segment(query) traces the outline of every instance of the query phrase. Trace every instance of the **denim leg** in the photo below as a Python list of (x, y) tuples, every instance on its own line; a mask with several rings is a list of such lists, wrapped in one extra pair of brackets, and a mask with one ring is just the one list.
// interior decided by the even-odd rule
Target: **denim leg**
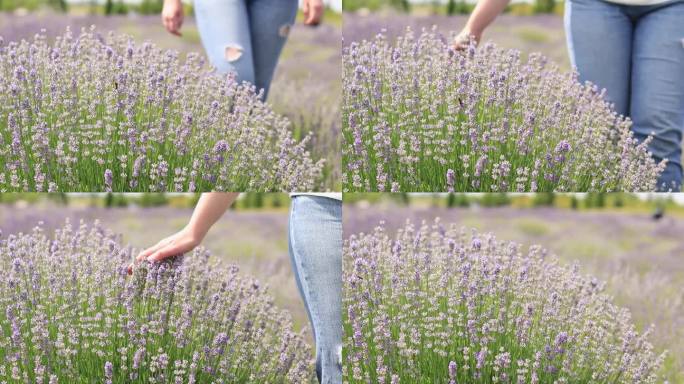
[(655, 159), (668, 159), (668, 167), (659, 180), (659, 187), (663, 190), (680, 191), (682, 182), (682, 132), (684, 128), (684, 2), (677, 2), (660, 7), (639, 16), (635, 27), (632, 63), (632, 88), (630, 114), (633, 121), (633, 130), (638, 138), (642, 139), (653, 133), (654, 138), (649, 147)]
[(195, 16), (201, 40), (207, 55), (211, 63), (221, 73), (236, 72), (238, 81), (254, 83), (255, 77), (249, 19), (247, 5), (245, 0), (195, 0), (194, 5)]
[(622, 115), (629, 115), (629, 103), (632, 41), (632, 21), (621, 10), (619, 5), (599, 0), (567, 0), (565, 11), (565, 28), (569, 53), (572, 65), (578, 70), (581, 82), (590, 81), (595, 84), (601, 89), (605, 88), (608, 101), (614, 104), (615, 110)]
[(266, 99), (279, 57), (296, 17), (298, 6), (298, 0), (249, 0), (248, 10), (251, 29), (252, 46), (254, 47), (253, 57), (254, 63), (255, 83), (257, 89), (264, 89), (264, 99)]
[(321, 384), (342, 384), (342, 374), (338, 356), (342, 343), (341, 305), (342, 283), (342, 226), (341, 219), (342, 209), (340, 201), (323, 197), (307, 196), (295, 196), (292, 201), (289, 224), (290, 255), (298, 286), (305, 303), (313, 327), (316, 344), (317, 372)]

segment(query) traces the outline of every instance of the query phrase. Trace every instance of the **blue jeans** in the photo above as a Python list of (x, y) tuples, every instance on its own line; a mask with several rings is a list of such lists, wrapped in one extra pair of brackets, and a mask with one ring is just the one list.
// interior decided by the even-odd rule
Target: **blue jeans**
[(314, 196), (295, 196), (292, 200), (289, 223), (289, 250), (298, 288), (303, 299), (312, 325), (316, 346), (316, 371), (320, 384), (342, 384), (341, 359), (342, 337), (341, 309), (342, 279), (342, 202), (330, 198)]
[(680, 191), (682, 182), (682, 132), (684, 128), (684, 0), (649, 6), (630, 6), (611, 3), (601, 0), (567, 0), (566, 5), (565, 26), (572, 65), (576, 67), (582, 81), (589, 81), (606, 90), (609, 102), (613, 103), (617, 112), (631, 118), (633, 122), (632, 129), (637, 139), (644, 140), (650, 133), (655, 136), (649, 148), (657, 162), (665, 158), (670, 162), (659, 180), (659, 189)]
[(209, 59), (220, 73), (235, 72), (239, 81), (246, 81), (255, 85), (258, 90), (264, 89), (264, 99), (266, 98), (277, 62), (285, 42), (296, 16), (298, 5), (298, 0), (195, 0), (194, 11), (201, 39)]

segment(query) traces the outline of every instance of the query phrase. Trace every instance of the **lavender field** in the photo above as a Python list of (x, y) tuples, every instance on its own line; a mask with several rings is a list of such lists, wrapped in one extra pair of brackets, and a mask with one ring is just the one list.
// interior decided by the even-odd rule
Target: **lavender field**
[(238, 268), (210, 261), (210, 252), (202, 248), (158, 263), (141, 262), (129, 275), (126, 268), (135, 251), (119, 242), (119, 237), (97, 223), (72, 225), (68, 223), (53, 232), (38, 226), (29, 233), (10, 234), (0, 244), (0, 260), (3, 282), (0, 299), (5, 310), (0, 319), (3, 329), (11, 329), (11, 334), (2, 338), (0, 353), (2, 381), (42, 383), (79, 382), (84, 380), (108, 383), (194, 383), (217, 380), (239, 383), (264, 382), (306, 382), (311, 378), (310, 353), (301, 333), (293, 332), (291, 316), (274, 305), (267, 289), (256, 280), (241, 273)]
[[(385, 231), (391, 238), (409, 220), (418, 228), (424, 219), (429, 226), (437, 216), (447, 228), (452, 223), (465, 229), (465, 236), (470, 236), (472, 229), (480, 233), (481, 239), (488, 238), (486, 233), (493, 233), (499, 241), (512, 241), (520, 244), (522, 253), (527, 255), (529, 245), (538, 245), (559, 257), (562, 265), (569, 267), (576, 261), (579, 266), (579, 273), (592, 275), (606, 283), (606, 292), (613, 297), (616, 305), (628, 308), (639, 332), (644, 332), (652, 323), (655, 329), (649, 337), (656, 353), (669, 350), (657, 382), (684, 383), (684, 352), (681, 341), (684, 337), (684, 292), (682, 288), (684, 281), (684, 265), (682, 261), (684, 246), (681, 236), (684, 230), (684, 217), (667, 215), (657, 222), (647, 214), (611, 212), (578, 212), (548, 208), (528, 209), (502, 208), (473, 208), (449, 209), (426, 206), (402, 207), (387, 203), (383, 205), (345, 205), (344, 224), (345, 238), (358, 233), (370, 233), (383, 220)], [(450, 377), (444, 365), (444, 377)]]
[[(561, 17), (553, 15), (519, 16), (505, 14), (498, 17), (494, 23), (487, 29), (483, 37), (483, 42), (491, 41), (503, 48), (520, 50), (524, 56), (534, 52), (539, 52), (559, 65), (563, 70), (569, 70), (570, 66), (563, 27), (563, 21)], [(383, 31), (391, 40), (405, 32), (406, 27), (410, 27), (417, 32), (424, 28), (431, 28), (435, 25), (441, 32), (460, 31), (466, 22), (468, 16), (446, 16), (442, 15), (422, 16), (390, 13), (382, 14), (370, 14), (366, 16), (347, 12), (344, 17), (344, 44), (347, 45), (354, 41), (359, 41), (372, 38), (377, 34)]]
[[(277, 211), (229, 211), (213, 228), (204, 240), (203, 246), (211, 251), (213, 258), (229, 263), (238, 264), (244, 273), (255, 277), (270, 287), (278, 305), (290, 311), (293, 315), (295, 326), (299, 329), (309, 324), (295, 284), (289, 261), (287, 243), (287, 212), (284, 208)], [(99, 219), (101, 225), (122, 236), (123, 243), (141, 249), (152, 245), (163, 238), (181, 229), (186, 223), (192, 213), (191, 209), (163, 207), (157, 208), (117, 208), (107, 209), (95, 207), (60, 207), (51, 205), (39, 206), (11, 207), (0, 205), (0, 228), (4, 235), (20, 232), (28, 232), (42, 220), (45, 230), (53, 230), (62, 226), (67, 218), (74, 224), (84, 219), (89, 224)]]
[[(176, 208), (116, 208), (108, 209), (86, 206), (82, 202), (68, 208), (45, 202), (35, 205), (0, 205), (0, 252), (25, 252), (37, 256), (6, 267), (9, 279), (21, 279), (25, 271), (36, 284), (54, 284), (55, 277), (65, 271), (79, 271), (79, 290), (98, 280), (105, 291), (90, 293), (102, 289), (95, 285), (78, 296), (104, 301), (103, 307), (89, 308), (94, 317), (99, 309), (110, 316), (107, 327), (86, 322), (78, 327), (97, 327), (99, 338), (87, 341), (100, 346), (101, 350), (86, 351), (74, 346), (73, 352), (80, 362), (56, 364), (50, 351), (24, 350), (20, 343), (23, 332), (1, 343), (9, 365), (1, 367), (0, 374), (11, 378), (28, 377), (37, 382), (63, 382), (87, 371), (90, 378), (99, 377), (106, 383), (141, 382), (203, 382), (210, 377), (228, 378), (232, 382), (308, 382), (312, 378), (311, 351), (312, 339), (306, 313), (296, 288), (287, 253), (287, 208), (259, 211), (230, 211), (215, 225), (202, 244), (205, 249), (186, 256), (182, 264), (172, 261), (159, 266), (142, 264), (130, 278), (124, 278), (126, 265), (137, 249), (146, 247), (180, 229), (187, 223), (192, 210)], [(52, 299), (34, 292), (47, 316), (74, 288), (54, 286)], [(115, 348), (119, 342), (106, 336), (107, 329), (128, 334), (130, 348)], [(27, 315), (28, 308), (18, 306), (7, 313), (7, 322)], [(175, 343), (169, 343), (168, 335), (155, 332), (158, 323), (167, 324), (170, 333), (178, 332)], [(217, 323), (230, 318), (241, 306), (235, 327)], [(42, 247), (46, 240), (57, 260), (49, 261)], [(180, 308), (165, 310), (166, 301), (185, 302)], [(35, 277), (46, 272), (44, 262), (54, 263), (49, 276)], [(206, 294), (207, 287), (219, 288), (223, 296)], [(131, 323), (131, 317), (145, 319), (148, 323)], [(116, 331), (118, 324), (126, 325), (128, 319), (128, 330)], [(252, 332), (249, 327), (261, 323), (259, 331)], [(202, 342), (208, 342), (210, 349), (202, 351)], [(64, 228), (67, 218), (73, 228)], [(256, 360), (258, 369), (249, 368)], [(237, 327), (242, 321), (247, 328)], [(241, 296), (240, 303), (232, 300)], [(184, 331), (193, 337), (182, 336)], [(229, 338), (232, 346), (225, 346)]]
[[(339, 150), (340, 110), (340, 43), (341, 29), (338, 21), (315, 28), (307, 28), (298, 23), (293, 29), (276, 73), (269, 97), (269, 104), (275, 112), (284, 116), (292, 123), (289, 129), (293, 141), (282, 148), (294, 147), (294, 143), (300, 142), (306, 147), (298, 151), (303, 154), (309, 154), (314, 162), (326, 160), (319, 174), (316, 166), (305, 167), (318, 173), (315, 183), (319, 189), (335, 189), (339, 186), (340, 168)], [(64, 33), (68, 25), (75, 33), (92, 25), (105, 34), (110, 30), (131, 36), (139, 44), (148, 41), (161, 48), (178, 51), (182, 60), (187, 53), (195, 52), (203, 56), (202, 46), (192, 18), (188, 18), (183, 27), (183, 38), (172, 37), (164, 30), (158, 16), (114, 16), (108, 17), (93, 15), (75, 16), (47, 13), (37, 13), (24, 16), (5, 14), (0, 15), (0, 34), (5, 44), (23, 39), (31, 40), (35, 34), (44, 30), (49, 40)], [(171, 177), (176, 171), (179, 183), (167, 182), (162, 188), (173, 190), (189, 180), (190, 168), (185, 175), (183, 167), (167, 170), (169, 164), (162, 162), (155, 167)], [(108, 189), (118, 190), (125, 189), (122, 184), (117, 185), (117, 172), (108, 184), (107, 172), (98, 171), (90, 177)], [(22, 171), (32, 179), (41, 180), (45, 178), (46, 171), (24, 166), (15, 178), (16, 189), (21, 189)], [(45, 190), (49, 189), (48, 183), (38, 183)], [(156, 161), (156, 157), (147, 161), (149, 167)], [(123, 163), (132, 162), (136, 159), (126, 158)], [(274, 133), (280, 129), (269, 129)], [(310, 140), (304, 140), (310, 134)]]
[(519, 51), (502, 49), (491, 43), (453, 51), (447, 32), (433, 28), (416, 31), (408, 29), (397, 38), (379, 34), (372, 39), (351, 43), (343, 49), (343, 179), (344, 191), (410, 192), (451, 191), (465, 192), (616, 191), (651, 191), (656, 189), (658, 177), (665, 167), (665, 162), (656, 162), (647, 149), (652, 137), (638, 142), (630, 130), (631, 120), (616, 115), (598, 87), (579, 81), (576, 73), (562, 71), (541, 54), (533, 53), (523, 60)]

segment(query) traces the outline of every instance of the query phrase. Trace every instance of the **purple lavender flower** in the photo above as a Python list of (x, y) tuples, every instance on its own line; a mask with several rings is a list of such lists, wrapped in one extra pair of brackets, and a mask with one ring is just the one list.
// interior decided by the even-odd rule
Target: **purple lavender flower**
[(525, 247), (506, 241), (499, 241), (491, 234), (467, 233), (464, 229), (445, 225), (437, 218), (434, 223), (407, 224), (393, 233), (388, 233), (381, 223), (374, 231), (349, 236), (344, 246), (343, 304), (347, 315), (343, 317), (345, 358), (344, 382), (354, 384), (373, 382), (415, 382), (426, 381), (453, 384), (487, 382), (510, 383), (554, 382), (561, 378), (570, 383), (605, 381), (624, 383), (647, 383), (657, 381), (664, 354), (658, 355), (648, 341), (648, 332), (639, 335), (626, 310), (613, 304), (611, 297), (595, 288), (594, 277), (580, 275), (577, 268), (563, 265), (539, 246)]
[(457, 383), (456, 379), (457, 375), (457, 363), (454, 361), (450, 361), (448, 366), (449, 376), (449, 384), (455, 384)]
[(108, 169), (106, 169), (104, 173), (104, 179), (105, 187), (106, 191), (110, 192), (112, 191), (113, 175), (112, 171)]
[(8, 268), (0, 268), (0, 304), (0, 330), (6, 330), (0, 340), (0, 356), (9, 358), (0, 360), (0, 381), (23, 382), (25, 377), (37, 377), (36, 382), (67, 383), (88, 381), (102, 383), (124, 382), (133, 384), (190, 382), (205, 383), (214, 381), (231, 382), (237, 377), (248, 377), (255, 382), (300, 383), (310, 382), (314, 371), (310, 363), (310, 352), (302, 334), (293, 332), (290, 315), (274, 305), (265, 288), (239, 273), (237, 268), (212, 261), (208, 252), (202, 249), (158, 263), (140, 263), (127, 278), (126, 267), (137, 252), (120, 244), (120, 237), (97, 225), (67, 223), (55, 231), (46, 231), (41, 227), (25, 232), (10, 235), (0, 241), (0, 264)]
[(524, 62), (519, 52), (499, 49), (490, 43), (477, 48), (471, 43), (462, 53), (449, 49), (451, 38), (445, 37), (434, 28), (416, 32), (410, 29), (391, 41), (382, 33), (371, 39), (343, 46), (343, 96), (342, 111), (344, 190), (369, 192), (385, 190), (387, 180), (400, 181), (402, 190), (414, 192), (473, 191), (479, 192), (594, 191), (653, 191), (666, 163), (656, 163), (644, 145), (637, 144), (630, 130), (630, 121), (615, 114), (600, 92), (578, 82), (575, 73), (564, 73), (539, 54), (531, 54)]
[[(57, 38), (49, 38), (42, 33), (30, 39), (4, 44), (0, 50), (0, 72), (9, 74), (0, 78), (0, 130), (0, 191), (112, 191), (114, 174), (117, 189), (124, 188), (130, 191), (187, 191), (191, 186), (198, 191), (221, 190), (248, 191), (310, 191), (322, 187), (324, 162), (321, 151), (310, 152), (313, 133), (295, 139), (288, 119), (274, 112), (252, 85), (238, 83), (233, 74), (223, 76), (212, 72), (197, 54), (181, 55), (160, 49), (148, 42), (137, 46), (130, 37), (113, 33), (102, 34), (92, 27), (76, 33), (69, 30)], [(202, 178), (193, 179), (175, 174), (175, 169), (201, 171)], [(194, 167), (195, 160), (203, 160), (204, 154), (215, 158), (198, 169)], [(30, 133), (21, 127), (33, 127)]]
[(108, 384), (112, 384), (113, 372), (113, 366), (111, 362), (107, 361), (104, 366), (104, 371), (105, 383)]
[(447, 191), (450, 192), (454, 192), (455, 177), (455, 173), (452, 169), (448, 169), (446, 175), (446, 179)]

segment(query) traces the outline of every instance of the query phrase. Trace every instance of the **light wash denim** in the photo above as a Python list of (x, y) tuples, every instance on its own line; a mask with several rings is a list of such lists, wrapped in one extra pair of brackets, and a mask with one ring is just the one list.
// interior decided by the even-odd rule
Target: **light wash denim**
[[(258, 90), (264, 89), (264, 99), (266, 98), (277, 62), (287, 37), (295, 19), (298, 7), (298, 0), (194, 0), (194, 11), (202, 43), (211, 62), (221, 73), (235, 72), (239, 81), (247, 81), (255, 85)], [(227, 55), (229, 49), (232, 49), (231, 55)]]
[(342, 201), (324, 197), (299, 195), (292, 198), (289, 222), (289, 250), (298, 288), (302, 296), (312, 325), (316, 346), (316, 371), (320, 384), (342, 384), (341, 360), (342, 338), (341, 308), (342, 282)]
[(582, 81), (589, 81), (606, 90), (609, 101), (614, 104), (618, 113), (631, 117), (636, 139), (643, 140), (651, 133), (655, 137), (649, 148), (656, 160), (668, 159), (669, 163), (666, 170), (659, 179), (659, 189), (680, 191), (682, 182), (682, 134), (684, 130), (684, 1), (679, 0), (650, 6), (631, 6), (612, 3), (601, 0), (567, 0), (566, 5), (565, 28), (572, 65), (576, 67)]

